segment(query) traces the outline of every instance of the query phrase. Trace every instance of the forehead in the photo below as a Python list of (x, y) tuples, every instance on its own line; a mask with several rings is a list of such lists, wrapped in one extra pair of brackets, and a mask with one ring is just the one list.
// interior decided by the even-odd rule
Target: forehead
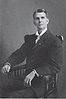
[(43, 12), (37, 12), (35, 15), (35, 17), (46, 17), (46, 14)]

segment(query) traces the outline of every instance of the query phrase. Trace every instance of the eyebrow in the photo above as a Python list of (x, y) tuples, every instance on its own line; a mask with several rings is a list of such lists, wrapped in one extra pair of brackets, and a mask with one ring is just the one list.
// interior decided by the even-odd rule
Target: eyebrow
[[(41, 18), (45, 18), (45, 16), (41, 16)], [(40, 17), (35, 17), (37, 19)]]

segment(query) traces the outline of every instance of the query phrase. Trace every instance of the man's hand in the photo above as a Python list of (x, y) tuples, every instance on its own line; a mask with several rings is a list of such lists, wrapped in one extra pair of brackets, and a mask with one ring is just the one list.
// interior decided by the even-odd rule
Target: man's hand
[(40, 75), (35, 71), (37, 70), (33, 70), (30, 74), (27, 75), (24, 81), (24, 85), (27, 86), (31, 86), (31, 82), (35, 76), (35, 73), (38, 77)]
[(10, 65), (6, 64), (8, 65), (3, 66), (1, 70), (1, 72), (5, 74), (6, 73), (10, 71)]

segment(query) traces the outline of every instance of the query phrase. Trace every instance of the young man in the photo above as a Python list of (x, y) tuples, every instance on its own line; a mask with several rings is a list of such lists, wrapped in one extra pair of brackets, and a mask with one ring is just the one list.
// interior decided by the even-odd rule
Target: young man
[[(37, 28), (37, 32), (34, 34), (30, 35), (26, 35), (24, 38), (25, 41), (23, 45), (10, 56), (7, 60), (4, 66), (3, 66), (1, 71), (5, 74), (5, 73), (9, 72), (12, 67), (18, 64), (19, 64), (25, 60), (26, 57), (26, 63), (25, 67), (21, 67), (25, 69), (25, 71), (24, 71), (22, 76), (24, 76), (21, 80), (20, 78), (18, 82), (20, 82), (19, 85), (15, 83), (16, 84), (12, 84), (11, 86), (13, 85), (13, 87), (21, 85), (22, 89), (21, 87), (21, 94), (16, 94), (18, 95), (12, 94), (12, 97), (42, 97), (40, 96), (44, 95), (45, 91), (45, 82), (43, 78), (44, 74), (45, 75), (55, 74), (59, 72), (62, 64), (63, 62), (62, 52), (62, 48), (61, 41), (49, 31), (48, 26), (49, 21), (48, 16), (46, 10), (42, 9), (37, 9), (33, 14), (33, 22)], [(6, 89), (5, 87), (4, 91)]]

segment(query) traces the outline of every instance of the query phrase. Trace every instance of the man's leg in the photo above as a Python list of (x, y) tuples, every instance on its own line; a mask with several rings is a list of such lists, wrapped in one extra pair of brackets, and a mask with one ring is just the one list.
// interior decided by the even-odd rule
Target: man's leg
[[(5, 74), (0, 73), (0, 94), (1, 92), (0, 96), (1, 98), (1, 95), (4, 96), (11, 92), (11, 91), (18, 90), (22, 88), (24, 89), (24, 84), (23, 84), (25, 76), (26, 76), (24, 69), (25, 65), (21, 65), (23, 66), (20, 66), (13, 68), (14, 69), (9, 72), (11, 73)], [(4, 94), (5, 95), (3, 95), (3, 94)]]
[(23, 88), (24, 90), (23, 78), (22, 80), (20, 77), (7, 78), (9, 77), (6, 75), (0, 75), (0, 97), (7, 97), (10, 93), (10, 92), (21, 89)]
[(27, 88), (17, 91), (16, 91), (10, 94), (9, 98), (36, 98), (36, 96), (33, 91), (32, 88), (26, 87)]

